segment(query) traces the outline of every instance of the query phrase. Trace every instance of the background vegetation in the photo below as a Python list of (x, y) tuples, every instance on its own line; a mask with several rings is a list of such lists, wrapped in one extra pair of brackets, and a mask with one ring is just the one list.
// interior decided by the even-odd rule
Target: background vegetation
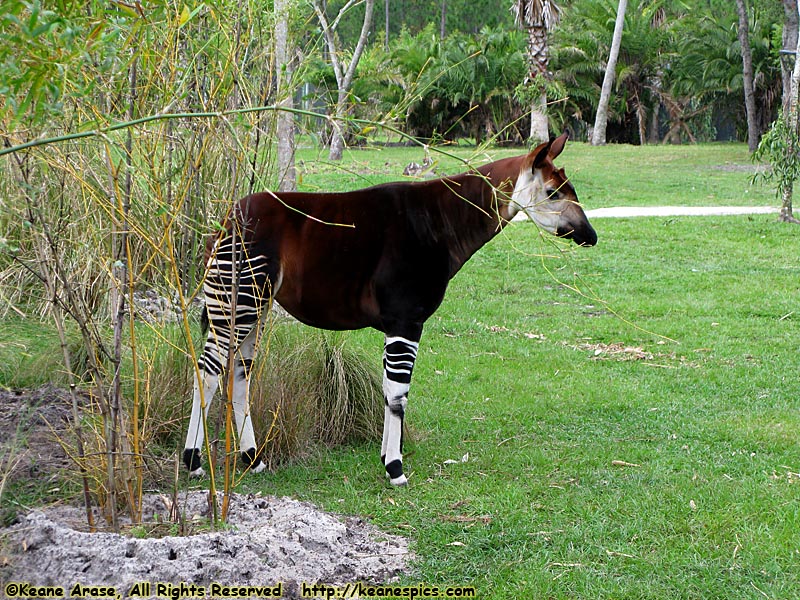
[[(411, 490), (387, 489), (374, 444), (381, 339), (377, 333), (316, 334), (279, 320), (269, 324), (261, 357), (255, 409), (272, 467), (293, 460), (275, 473), (243, 480), (242, 489), (299, 495), (339, 511), (362, 514), (415, 540), (418, 564), (409, 580), (477, 585), (482, 597), (790, 597), (797, 588), (798, 474), (796, 352), (796, 234), (770, 217), (618, 220), (597, 222), (600, 246), (578, 252), (539, 237), (529, 224), (512, 227), (471, 261), (426, 329), (409, 410)], [(345, 190), (400, 178), (405, 166), (430, 156), (439, 175), (524, 150), (503, 147), (527, 141), (526, 41), (504, 3), (401, 0), (378, 4), (369, 43), (348, 96), (348, 120), (328, 117), (339, 92), (312, 8), (299, 0), (277, 15), (269, 2), (90, 2), (9, 0), (0, 21), (0, 386), (28, 388), (52, 382), (73, 391), (72, 438), (65, 440), (78, 466), (75, 492), (104, 507), (110, 522), (123, 507), (135, 515), (151, 464), (173, 467), (185, 420), (198, 334), (192, 299), (198, 292), (200, 247), (236, 197), (276, 186), (276, 115), (283, 102), (277, 75), (292, 72), (299, 188)], [(742, 138), (746, 132), (735, 6), (725, 1), (630, 0), (607, 133), (609, 141), (635, 143), (595, 148), (572, 142), (561, 160), (586, 206), (675, 204), (769, 204), (774, 191), (750, 185), (751, 162), (742, 144), (676, 144)], [(562, 19), (551, 36), (550, 126), (584, 140), (596, 108), (615, 12), (612, 0), (564, 1)], [(777, 2), (750, 1), (750, 34), (762, 133), (780, 110), (782, 13)], [(362, 28), (364, 5), (356, 4), (336, 24), (344, 60)], [(291, 66), (276, 64), (273, 29), (286, 18), (295, 58)], [(349, 149), (343, 162), (327, 163), (321, 150), (335, 127), (345, 128)], [(21, 507), (31, 501), (30, 488), (7, 486), (0, 472), (2, 502)], [(167, 317), (153, 319), (136, 295), (151, 292), (168, 304)], [(317, 454), (314, 440), (347, 445)], [(419, 136), (426, 148), (392, 147)], [(185, 483), (159, 474), (158, 487)], [(330, 16), (347, 3), (329, 1)], [(36, 485), (34, 502), (49, 497)], [(232, 454), (219, 445), (220, 463)], [(223, 431), (224, 404), (215, 423)]]
[[(515, 28), (509, 3), (400, 0), (389, 2), (388, 18), (379, 4), (374, 22), (373, 46), (360, 67), (353, 95), (356, 113), (377, 120), (398, 106), (399, 98), (405, 98), (408, 107), (393, 115), (418, 135), (451, 139), (464, 136), (481, 139), (512, 124), (499, 138), (524, 142), (526, 126), (517, 123), (525, 111), (527, 93), (519, 87), (527, 75), (526, 36)], [(632, 0), (627, 9), (607, 137), (609, 142), (641, 143), (745, 139), (746, 133), (741, 59), (735, 2), (716, 0), (688, 3), (668, 0)], [(563, 14), (550, 39), (552, 80), (551, 105), (548, 109), (552, 131), (570, 130), (573, 138), (583, 139), (594, 118), (618, 4), (612, 0), (584, 0), (559, 3)], [(783, 9), (779, 2), (757, 0), (749, 2), (750, 43), (752, 47), (760, 132), (766, 131), (781, 106), (781, 60), (792, 60), (780, 55)], [(342, 38), (357, 39), (360, 15), (353, 10), (342, 24)], [(446, 9), (445, 36), (441, 31), (441, 7)], [(324, 88), (318, 75), (313, 81), (319, 90)]]
[[(272, 15), (254, 4), (206, 5), (158, 4), (10, 2), (1, 18), (6, 43), (0, 46), (0, 78), (4, 101), (0, 109), (4, 150), (47, 137), (61, 142), (5, 156), (0, 184), (4, 200), (0, 214), (3, 311), (51, 313), (58, 328), (68, 384), (89, 383), (100, 423), (100, 452), (85, 452), (77, 398), (73, 396), (73, 416), (77, 433), (76, 456), (83, 472), (84, 496), (89, 501), (89, 480), (105, 481), (95, 493), (110, 522), (116, 524), (116, 510), (124, 503), (136, 519), (144, 474), (141, 458), (145, 419), (150, 405), (146, 351), (139, 352), (134, 324), (135, 290), (154, 287), (178, 307), (185, 339), (192, 340), (187, 310), (202, 275), (197, 256), (203, 240), (233, 201), (257, 185), (267, 187), (272, 144), (263, 143), (274, 129), (275, 119), (263, 119), (263, 108), (273, 98)], [(86, 363), (77, 364), (68, 341), (68, 324), (76, 324)], [(130, 356), (131, 372), (122, 370), (126, 354)], [(194, 356), (191, 342), (183, 350)], [(140, 124), (117, 128), (121, 122)], [(118, 489), (127, 501), (117, 500)], [(125, 390), (126, 376), (133, 384)]]
[[(284, 100), (277, 96), (277, 69), (272, 33), (276, 17), (269, 4), (218, 1), (205, 3), (155, 2), (151, 4), (47, 2), (7, 2), (1, 23), (5, 43), (0, 48), (0, 120), (4, 149), (49, 138), (70, 137), (55, 145), (5, 155), (0, 180), (0, 274), (5, 311), (38, 291), (24, 265), (40, 262), (29, 241), (38, 224), (59, 232), (56, 250), (89, 312), (118, 310), (105, 302), (111, 264), (128, 267), (137, 285), (179, 286), (189, 296), (198, 283), (196, 253), (203, 237), (236, 197), (275, 185), (275, 107)], [(513, 26), (511, 11), (503, 3), (402, 0), (377, 6), (371, 39), (350, 92), (350, 115), (370, 122), (344, 123), (350, 144), (401, 140), (399, 131), (433, 142), (525, 143), (529, 105), (523, 83), (526, 77), (525, 36)], [(608, 141), (640, 143), (743, 139), (746, 130), (735, 8), (730, 2), (707, 0), (692, 8), (673, 0), (634, 0), (627, 12), (609, 122)], [(563, 4), (562, 17), (551, 38), (551, 128), (571, 131), (573, 139), (583, 139), (594, 115), (615, 13), (613, 0), (589, 0)], [(291, 36), (297, 59), (291, 69), (298, 108), (295, 124), (318, 142), (328, 142), (333, 122), (323, 117), (336, 100), (336, 85), (311, 6), (299, 1), (288, 5)], [(766, 131), (780, 109), (782, 10), (776, 2), (750, 1), (750, 31), (761, 132)], [(344, 55), (359, 32), (364, 8), (358, 5), (343, 13), (337, 29)], [(332, 14), (345, 5), (344, 0), (331, 0), (326, 9)], [(93, 256), (74, 251), (88, 246), (104, 250)], [(131, 264), (118, 260), (130, 243)], [(175, 259), (177, 274), (166, 264)], [(131, 223), (136, 233), (126, 238)]]

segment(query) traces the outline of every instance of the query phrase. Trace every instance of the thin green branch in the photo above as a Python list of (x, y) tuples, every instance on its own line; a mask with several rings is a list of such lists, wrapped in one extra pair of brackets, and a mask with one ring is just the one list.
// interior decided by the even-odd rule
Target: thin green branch
[[(101, 137), (113, 132), (156, 121), (175, 119), (219, 119), (234, 115), (273, 111), (277, 112), (281, 111), (288, 112), (298, 115), (335, 121), (336, 117), (329, 115), (322, 115), (316, 112), (302, 109), (273, 105), (262, 106), (234, 109), (222, 111), (167, 113), (160, 113), (118, 123), (104, 127), (47, 138), (40, 138), (16, 145), (8, 145), (0, 150), (0, 156), (16, 153), (29, 148), (94, 137)], [(353, 123), (366, 127), (380, 128), (423, 147), (427, 145), (413, 136), (387, 123), (348, 117), (337, 119)], [(465, 164), (469, 164), (466, 160), (454, 154), (439, 148), (433, 148), (436, 152)], [(6, 134), (6, 144), (12, 135)]]

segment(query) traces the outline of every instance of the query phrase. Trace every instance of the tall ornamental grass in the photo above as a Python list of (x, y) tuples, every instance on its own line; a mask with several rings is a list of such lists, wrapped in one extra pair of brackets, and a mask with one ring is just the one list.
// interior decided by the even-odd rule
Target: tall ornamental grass
[[(272, 188), (276, 111), (276, 69), (272, 36), (275, 14), (261, 3), (222, 0), (190, 6), (181, 2), (134, 3), (10, 1), (0, 19), (4, 44), (0, 45), (0, 317), (51, 318), (57, 330), (64, 382), (73, 394), (74, 441), (65, 441), (79, 470), (90, 524), (93, 502), (102, 506), (104, 518), (116, 528), (121, 508), (138, 521), (151, 442), (172, 437), (188, 411), (199, 341), (189, 305), (200, 290), (204, 236), (216, 230), (233, 201), (255, 189)], [(308, 399), (317, 416), (326, 397), (340, 401), (348, 384), (372, 399), (376, 383), (367, 375), (349, 371), (350, 359), (337, 344), (316, 344), (327, 351)], [(274, 409), (258, 404), (258, 426), (286, 447), (298, 446), (289, 430), (305, 418), (285, 403)], [(145, 320), (133, 299), (136, 291), (153, 290), (173, 303), (177, 326)], [(226, 494), (233, 484), (234, 445), (229, 435), (222, 457)], [(309, 364), (307, 345), (282, 351), (296, 366)], [(319, 424), (311, 425), (323, 440), (336, 441), (343, 436)], [(284, 398), (274, 382), (265, 392)], [(333, 428), (360, 422), (361, 418), (350, 417)], [(215, 471), (211, 470), (211, 493), (215, 499)], [(278, 451), (270, 447), (266, 453), (274, 463)], [(224, 418), (230, 422), (231, 407), (224, 404)], [(327, 397), (314, 386), (332, 390)]]

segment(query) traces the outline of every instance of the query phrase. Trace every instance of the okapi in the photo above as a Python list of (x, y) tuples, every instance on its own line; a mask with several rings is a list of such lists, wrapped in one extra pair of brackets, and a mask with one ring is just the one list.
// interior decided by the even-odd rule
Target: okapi
[(467, 260), (522, 211), (546, 231), (584, 246), (593, 246), (598, 240), (563, 169), (557, 169), (552, 162), (562, 151), (567, 138), (566, 133), (522, 156), (503, 159), (459, 175), (432, 180), (391, 183), (344, 193), (257, 193), (240, 200), (229, 214), (223, 231), (209, 241), (206, 254), (205, 304), (210, 327), (195, 379), (193, 405), (183, 459), (191, 475), (202, 475), (201, 453), (204, 437), (201, 397), (207, 410), (232, 348), (233, 387), (232, 400), (242, 461), (256, 473), (266, 467), (259, 456), (249, 413), (248, 388), (260, 316), (273, 299), (302, 323), (327, 330), (351, 330), (371, 327), (385, 334), (383, 386), (385, 412), (381, 459), (392, 485), (408, 483), (402, 467), (401, 438), (410, 382), (424, 323), (441, 305), (448, 283)]

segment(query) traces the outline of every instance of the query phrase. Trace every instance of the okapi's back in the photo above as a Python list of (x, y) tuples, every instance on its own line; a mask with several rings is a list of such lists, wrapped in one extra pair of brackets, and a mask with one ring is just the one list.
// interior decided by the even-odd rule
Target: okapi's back
[(376, 209), (377, 199), (359, 192), (343, 194), (282, 193), (278, 195), (269, 193), (256, 194), (240, 201), (239, 209), (254, 251), (269, 257), (276, 269), (275, 298), (289, 313), (306, 324), (327, 329), (355, 329), (379, 325), (379, 317), (373, 281), (384, 252), (386, 221)]

